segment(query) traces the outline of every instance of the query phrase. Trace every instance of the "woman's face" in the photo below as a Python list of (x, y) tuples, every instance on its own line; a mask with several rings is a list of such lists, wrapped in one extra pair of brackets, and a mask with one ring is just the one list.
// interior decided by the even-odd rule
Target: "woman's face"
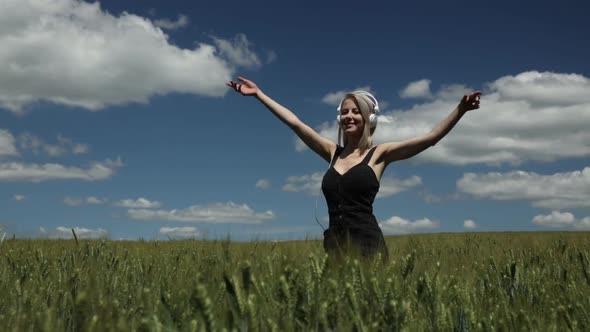
[(340, 110), (340, 125), (344, 133), (361, 136), (364, 129), (365, 121), (358, 106), (353, 99), (347, 98), (342, 104)]

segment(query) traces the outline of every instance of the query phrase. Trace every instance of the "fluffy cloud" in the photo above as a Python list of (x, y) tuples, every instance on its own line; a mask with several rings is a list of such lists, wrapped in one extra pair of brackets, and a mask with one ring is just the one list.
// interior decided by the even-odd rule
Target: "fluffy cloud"
[(488, 86), (493, 90), (496, 91), (500, 99), (508, 101), (526, 101), (533, 105), (544, 106), (570, 106), (590, 103), (590, 80), (582, 75), (574, 74), (565, 74), (546, 72), (541, 73), (535, 71), (531, 71), (515, 76), (507, 76), (500, 78)]
[(15, 194), (13, 197), (15, 201), (22, 201), (26, 199), (26, 196), (24, 195), (19, 194)]
[(45, 101), (92, 110), (98, 110), (111, 105), (119, 105), (133, 102), (146, 103), (151, 96), (172, 93), (190, 93), (208, 96), (223, 96), (227, 90), (225, 82), (231, 79), (237, 67), (258, 65), (259, 61), (245, 35), (240, 34), (233, 40), (214, 38), (212, 44), (201, 43), (192, 49), (183, 49), (171, 44), (168, 36), (150, 19), (127, 13), (116, 16), (103, 11), (98, 2), (91, 3), (74, 0), (39, 1), (31, 0), (5, 0), (0, 3), (0, 61), (0, 107), (16, 112), (21, 112), (28, 106), (38, 101)]
[(422, 232), (431, 230), (435, 229), (439, 227), (439, 223), (431, 220), (427, 218), (419, 219), (414, 221), (410, 221), (397, 216), (394, 216), (378, 224), (382, 230), (386, 234), (404, 234), (409, 233)]
[(263, 189), (269, 189), (272, 185), (270, 180), (268, 179), (261, 179), (256, 182), (256, 188)]
[(430, 85), (431, 81), (427, 79), (424, 79), (409, 83), (399, 94), (401, 98), (430, 98), (432, 97), (430, 89)]
[(120, 201), (114, 203), (114, 205), (121, 207), (129, 208), (134, 209), (144, 209), (157, 208), (161, 206), (161, 203), (157, 201), (150, 201), (144, 198), (139, 198), (135, 200), (131, 199), (120, 200)]
[(50, 144), (45, 142), (36, 136), (30, 133), (23, 133), (18, 136), (18, 141), (20, 149), (31, 150), (34, 154), (44, 153), (50, 156), (55, 157), (64, 155), (68, 153), (81, 154), (88, 152), (89, 148), (87, 144), (75, 143), (71, 140), (60, 135), (57, 138), (57, 144)]
[(413, 176), (404, 180), (398, 179), (394, 177), (384, 177), (381, 179), (380, 188), (376, 198), (382, 198), (387, 197), (412, 188), (421, 184), (422, 184), (421, 178), (417, 176)]
[(110, 178), (115, 174), (115, 170), (123, 165), (120, 160), (112, 161), (107, 159), (106, 161), (93, 163), (88, 168), (68, 167), (58, 164), (27, 164), (15, 162), (0, 163), (0, 182), (32, 182), (36, 183), (51, 180), (74, 180), (97, 181)]
[[(79, 239), (95, 239), (108, 237), (109, 234), (108, 231), (101, 228), (96, 229), (92, 229), (80, 227), (73, 227), (73, 229)], [(58, 226), (55, 230), (47, 232), (50, 238), (73, 238), (72, 229), (64, 226)], [(41, 227), (40, 230), (42, 233), (46, 233), (45, 229)]]
[(132, 199), (127, 199), (111, 202), (111, 200), (107, 198), (99, 198), (91, 196), (85, 198), (73, 197), (64, 197), (63, 203), (67, 205), (72, 206), (79, 206), (85, 204), (99, 205), (100, 204), (111, 204), (115, 206), (134, 209), (144, 209), (157, 208), (161, 206), (161, 203), (157, 201), (151, 201), (144, 198)]
[(88, 197), (87, 198), (87, 203), (90, 204), (97, 205), (101, 204), (105, 204), (108, 200), (104, 199), (100, 199), (96, 197), (92, 196)]
[(105, 198), (101, 199), (93, 196), (85, 197), (87, 198), (69, 197), (69, 196), (64, 198), (63, 202), (67, 205), (72, 206), (79, 206), (83, 204), (99, 205), (108, 203), (109, 200)]
[(563, 228), (586, 229), (590, 229), (590, 217), (586, 217), (581, 219), (577, 219), (572, 213), (568, 212), (552, 211), (552, 213), (548, 215), (538, 215), (533, 218), (532, 221), (534, 224), (546, 227), (555, 228)]
[(65, 197), (63, 201), (64, 203), (65, 204), (69, 206), (79, 206), (83, 204), (83, 200), (81, 198), (73, 197)]
[[(319, 172), (298, 176), (289, 176), (286, 180), (286, 184), (283, 185), (282, 190), (290, 192), (305, 192), (311, 195), (318, 195), (320, 192), (321, 184), (324, 174)], [(417, 176), (413, 176), (404, 180), (393, 177), (383, 177), (380, 182), (380, 189), (376, 198), (384, 198), (412, 188), (422, 183), (421, 178)]]
[(371, 93), (372, 93), (371, 88), (368, 86), (364, 86), (351, 90), (343, 90), (329, 93), (324, 96), (321, 101), (326, 104), (331, 105), (337, 107), (347, 93), (353, 91), (360, 90), (367, 91)]
[(283, 185), (282, 190), (289, 192), (305, 192), (311, 195), (318, 195), (320, 191), (321, 187), (321, 183), (323, 178), (323, 174), (319, 172), (298, 176), (290, 176), (286, 179), (286, 183)]
[(65, 197), (63, 201), (65, 205), (74, 206), (79, 206), (85, 204), (99, 205), (100, 204), (111, 204), (115, 206), (133, 209), (144, 209), (157, 208), (161, 206), (161, 203), (157, 201), (150, 201), (144, 198), (132, 199), (127, 199), (116, 201), (111, 203), (111, 200), (107, 198), (99, 198), (92, 196), (84, 198), (74, 197)]
[(177, 238), (183, 239), (192, 238), (197, 238), (201, 236), (201, 232), (195, 227), (161, 227), (159, 231), (160, 234), (167, 237), (172, 239)]
[(455, 193), (443, 194), (441, 195), (432, 193), (429, 189), (424, 189), (420, 191), (419, 190), (418, 195), (427, 203), (440, 203), (450, 201), (463, 199), (465, 195), (463, 195), (460, 193)]
[(226, 40), (214, 37), (212, 37), (218, 49), (220, 55), (229, 60), (233, 64), (239, 66), (253, 68), (259, 67), (261, 63), (258, 55), (250, 49), (254, 46), (247, 38), (245, 34), (239, 34), (232, 40)]
[(187, 26), (189, 23), (189, 18), (185, 15), (180, 14), (176, 21), (172, 21), (168, 19), (158, 19), (154, 21), (155, 25), (164, 29), (173, 30)]
[(135, 209), (129, 209), (127, 215), (130, 219), (139, 220), (168, 221), (183, 222), (206, 223), (225, 223), (248, 224), (258, 224), (268, 220), (276, 218), (276, 216), (272, 211), (258, 212), (255, 211), (245, 204), (240, 205), (232, 202), (226, 203), (213, 203), (205, 206), (199, 205), (194, 205), (185, 209), (161, 210)]
[[(415, 157), (416, 161), (461, 165), (481, 163), (495, 165), (506, 163), (514, 165), (527, 161), (540, 161), (547, 162), (565, 158), (590, 156), (590, 129), (590, 80), (582, 75), (532, 71), (500, 78), (488, 84), (482, 96), (480, 109), (467, 113), (453, 131), (435, 146)], [(450, 85), (442, 88), (437, 92), (432, 100), (416, 104), (410, 108), (381, 113), (378, 127), (375, 133), (375, 142), (400, 141), (429, 132), (456, 107), (464, 93), (473, 90), (461, 85)], [(322, 125), (318, 130), (321, 135), (335, 141), (337, 137), (337, 126), (333, 121)], [(298, 139), (295, 147), (299, 151), (307, 149)]]
[(457, 187), (462, 191), (478, 197), (499, 200), (530, 200), (533, 206), (542, 208), (551, 209), (590, 207), (590, 166), (580, 171), (567, 172), (550, 175), (542, 175), (530, 172), (516, 171), (505, 173), (494, 172), (485, 174), (466, 173), (457, 182)]
[(0, 129), (0, 159), (4, 157), (10, 157), (17, 156), (18, 154), (15, 143), (15, 137), (9, 131)]
[(464, 228), (467, 229), (475, 229), (479, 226), (472, 220), (465, 220), (464, 223)]

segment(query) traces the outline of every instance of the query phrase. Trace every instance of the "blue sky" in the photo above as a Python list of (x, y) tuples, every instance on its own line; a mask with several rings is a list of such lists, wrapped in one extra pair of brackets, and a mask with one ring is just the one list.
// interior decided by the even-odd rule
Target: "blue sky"
[(328, 1), (317, 4), (299, 2), (267, 4), (263, 2), (109, 1), (93, 3), (70, 0), (3, 0), (0, 5), (0, 219), (3, 231), (21, 237), (69, 237), (73, 227), (81, 237), (121, 239), (230, 238), (237, 240), (319, 238), (323, 232), (314, 215), (327, 227), (325, 199), (319, 195), (319, 182), (328, 165), (299, 142), (293, 133), (254, 99), (232, 93), (224, 84), (239, 75), (254, 80), (268, 94), (326, 137), (336, 139), (336, 106), (343, 93), (360, 87), (374, 92), (382, 109), (375, 138), (377, 142), (402, 140), (428, 132), (452, 110), (466, 91), (483, 90), (480, 110), (468, 113), (445, 139), (417, 157), (389, 165), (373, 210), (385, 234), (428, 232), (570, 230), (590, 230), (590, 58), (588, 4), (582, 1), (550, 2), (452, 2), (422, 1), (407, 3)]

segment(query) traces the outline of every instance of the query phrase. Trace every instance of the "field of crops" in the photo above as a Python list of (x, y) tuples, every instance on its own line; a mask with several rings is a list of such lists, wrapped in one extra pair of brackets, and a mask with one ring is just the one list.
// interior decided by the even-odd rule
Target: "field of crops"
[(289, 331), (293, 330), (374, 331), (475, 331), (545, 331), (590, 330), (590, 233), (584, 232), (552, 233), (487, 233), (412, 235), (387, 238), (390, 260), (384, 265), (377, 259), (368, 263), (351, 257), (340, 261), (328, 260), (323, 251), (321, 241), (232, 243), (227, 241), (146, 241), (128, 242), (101, 240), (22, 240), (4, 239), (0, 246), (0, 325), (3, 331), (59, 331), (143, 330), (150, 331)]

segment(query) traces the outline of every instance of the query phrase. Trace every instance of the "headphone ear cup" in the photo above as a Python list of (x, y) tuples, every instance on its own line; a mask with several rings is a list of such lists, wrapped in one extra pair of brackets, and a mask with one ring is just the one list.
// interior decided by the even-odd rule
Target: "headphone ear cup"
[(339, 115), (337, 115), (336, 120), (338, 124), (340, 124), (341, 118), (341, 116)]
[(377, 115), (372, 113), (372, 115), (371, 113), (369, 119), (370, 123), (370, 127), (372, 128), (375, 128), (377, 125), (378, 120), (377, 119)]

